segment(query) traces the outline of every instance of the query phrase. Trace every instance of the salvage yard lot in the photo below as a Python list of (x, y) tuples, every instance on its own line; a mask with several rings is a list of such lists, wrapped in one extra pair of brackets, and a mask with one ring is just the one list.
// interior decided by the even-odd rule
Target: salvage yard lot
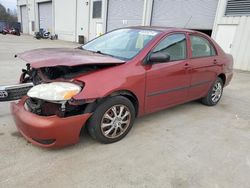
[[(228, 187), (249, 187), (250, 183), (249, 175), (250, 171), (250, 72), (235, 71), (233, 80), (229, 86), (225, 88), (223, 98), (216, 107), (209, 107), (202, 105), (198, 102), (192, 102), (172, 108), (137, 119), (130, 133), (121, 141), (113, 144), (105, 145), (93, 140), (84, 132), (79, 144), (61, 149), (53, 150), (45, 149), (34, 146), (27, 142), (17, 131), (9, 111), (9, 103), (0, 103), (0, 187), (108, 187), (186, 187)], [(14, 54), (32, 49), (50, 47), (77, 47), (78, 44), (60, 41), (42, 40), (36, 40), (29, 36), (6, 36), (0, 35), (0, 85), (17, 83), (21, 70), (26, 65), (20, 60), (14, 58)]]

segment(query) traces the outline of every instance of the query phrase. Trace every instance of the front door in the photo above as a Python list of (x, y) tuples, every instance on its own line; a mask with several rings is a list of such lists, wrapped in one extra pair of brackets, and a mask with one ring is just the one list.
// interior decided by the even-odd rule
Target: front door
[(190, 75), (188, 71), (189, 65), (189, 61), (187, 58), (187, 48), (186, 35), (182, 33), (172, 34), (168, 36), (160, 42), (151, 53), (162, 52), (166, 53), (170, 55), (170, 62), (157, 63), (151, 62), (151, 65), (146, 66), (146, 82), (145, 105), (145, 112), (148, 113), (154, 112), (173, 105), (181, 103), (187, 100), (188, 88), (190, 84)]
[(103, 15), (102, 10), (104, 5), (103, 4), (102, 0), (94, 0), (89, 2), (91, 3), (90, 7), (90, 15), (89, 30), (90, 28), (89, 36), (89, 40), (91, 40), (103, 34), (104, 33), (103, 28), (103, 18), (102, 20)]

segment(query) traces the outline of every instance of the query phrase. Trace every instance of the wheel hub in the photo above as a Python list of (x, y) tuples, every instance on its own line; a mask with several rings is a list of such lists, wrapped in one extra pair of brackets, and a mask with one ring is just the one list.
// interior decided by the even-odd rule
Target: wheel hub
[(218, 102), (222, 94), (222, 84), (219, 82), (215, 84), (213, 88), (213, 91), (211, 97), (212, 97), (212, 101), (215, 103)]
[(126, 130), (129, 127), (130, 123), (131, 115), (130, 111), (126, 106), (122, 105), (116, 105), (107, 110), (103, 116), (101, 125), (101, 129), (104, 136), (110, 138), (116, 138), (122, 135)]

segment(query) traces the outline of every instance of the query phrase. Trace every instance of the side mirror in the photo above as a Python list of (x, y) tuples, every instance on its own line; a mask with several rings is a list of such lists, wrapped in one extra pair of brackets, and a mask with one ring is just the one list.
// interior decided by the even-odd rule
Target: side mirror
[(152, 63), (162, 63), (169, 62), (170, 60), (170, 55), (166, 53), (160, 52), (154, 52), (156, 53), (151, 53), (149, 56), (149, 62)]

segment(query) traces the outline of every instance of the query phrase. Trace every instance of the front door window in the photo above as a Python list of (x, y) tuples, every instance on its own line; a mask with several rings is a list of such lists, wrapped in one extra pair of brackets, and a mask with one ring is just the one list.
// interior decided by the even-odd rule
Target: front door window
[(174, 34), (169, 36), (168, 36), (160, 42), (157, 46), (153, 51), (154, 52), (163, 52), (168, 54), (169, 56), (170, 54), (170, 61), (174, 61), (186, 59), (187, 54), (186, 43), (186, 39), (185, 34)]

